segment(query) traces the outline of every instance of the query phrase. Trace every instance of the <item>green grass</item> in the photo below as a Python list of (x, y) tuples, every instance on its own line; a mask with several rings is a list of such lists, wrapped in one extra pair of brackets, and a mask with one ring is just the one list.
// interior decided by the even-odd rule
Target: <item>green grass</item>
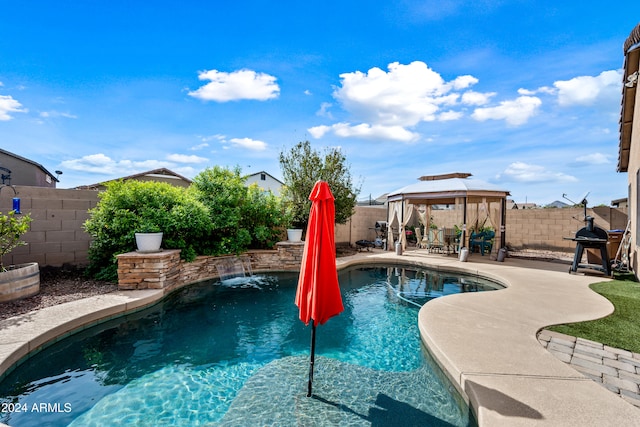
[(640, 283), (633, 280), (633, 276), (627, 275), (625, 276), (616, 276), (617, 280), (592, 284), (590, 288), (611, 301), (615, 308), (614, 313), (605, 318), (585, 322), (554, 326), (546, 329), (599, 342), (612, 347), (624, 349), (633, 352), (640, 353)]

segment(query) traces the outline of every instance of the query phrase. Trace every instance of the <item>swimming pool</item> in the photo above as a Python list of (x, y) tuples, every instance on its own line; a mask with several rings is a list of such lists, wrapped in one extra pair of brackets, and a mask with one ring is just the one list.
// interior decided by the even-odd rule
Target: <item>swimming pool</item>
[(402, 419), (408, 424), (470, 426), (468, 407), (461, 405), (453, 389), (429, 362), (421, 343), (417, 323), (417, 309), (429, 299), (449, 294), (497, 289), (501, 286), (475, 277), (433, 272), (422, 268), (390, 267), (353, 267), (338, 273), (346, 311), (318, 328), (313, 398), (306, 398), (310, 329), (299, 322), (293, 302), (298, 273), (282, 273), (266, 276), (199, 283), (175, 292), (151, 308), (101, 324), (57, 343), (23, 363), (0, 383), (0, 421), (15, 426), (113, 425), (116, 419), (119, 425), (246, 425), (248, 419), (260, 425), (358, 425), (385, 424)]

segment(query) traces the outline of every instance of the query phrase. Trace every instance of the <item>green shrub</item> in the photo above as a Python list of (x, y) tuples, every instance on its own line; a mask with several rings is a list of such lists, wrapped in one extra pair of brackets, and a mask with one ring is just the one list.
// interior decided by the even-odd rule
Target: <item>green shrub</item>
[(282, 235), (286, 221), (283, 206), (281, 199), (270, 192), (264, 192), (257, 185), (245, 186), (245, 180), (239, 168), (229, 169), (217, 166), (207, 169), (196, 176), (193, 181), (192, 188), (198, 198), (208, 207), (212, 223), (212, 229), (208, 254), (217, 255), (243, 252), (248, 249), (256, 249), (271, 248), (279, 240)]
[(245, 201), (247, 190), (244, 184), (244, 180), (240, 175), (239, 167), (232, 170), (217, 166), (203, 170), (194, 178), (191, 187), (195, 195), (208, 209), (212, 226), (207, 255), (214, 255), (239, 253), (248, 247), (251, 239), (250, 234), (245, 230), (241, 230), (240, 225), (242, 217), (242, 206)]
[(287, 224), (289, 221), (284, 213), (285, 209), (282, 199), (274, 195), (269, 191), (263, 191), (255, 183), (248, 187), (244, 206), (242, 212), (242, 228), (249, 231), (251, 237), (250, 248), (255, 249), (268, 249), (273, 247), (275, 243), (282, 240)]
[(86, 230), (93, 238), (89, 253), (90, 266), (89, 273), (105, 279), (117, 280), (117, 262), (114, 255), (131, 251), (135, 249), (135, 232), (163, 231), (163, 247), (173, 249), (182, 249), (181, 258), (189, 261), (194, 259), (197, 254), (203, 251), (204, 245), (211, 229), (208, 209), (188, 191), (183, 188), (176, 187), (166, 183), (154, 182), (144, 182), (131, 180), (108, 183), (106, 191), (99, 193), (99, 205), (89, 211), (90, 217), (84, 224)]
[(3, 257), (17, 247), (22, 245), (26, 245), (26, 242), (20, 240), (21, 236), (28, 231), (31, 218), (29, 214), (19, 217), (15, 217), (15, 211), (11, 210), (7, 215), (0, 214), (0, 271), (6, 271), (6, 270), (2, 261)]

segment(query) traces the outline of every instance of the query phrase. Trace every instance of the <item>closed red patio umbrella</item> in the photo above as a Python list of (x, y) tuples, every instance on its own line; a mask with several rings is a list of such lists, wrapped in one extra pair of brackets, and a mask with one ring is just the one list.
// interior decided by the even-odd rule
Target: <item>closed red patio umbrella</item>
[(316, 326), (324, 324), (330, 318), (344, 311), (337, 275), (335, 244), (335, 210), (334, 199), (328, 184), (323, 181), (317, 181), (308, 199), (312, 201), (295, 302), (299, 309), (299, 318), (306, 324), (312, 323), (311, 351), (308, 390), (307, 396), (311, 396), (312, 392), (313, 373), (315, 358), (315, 338)]

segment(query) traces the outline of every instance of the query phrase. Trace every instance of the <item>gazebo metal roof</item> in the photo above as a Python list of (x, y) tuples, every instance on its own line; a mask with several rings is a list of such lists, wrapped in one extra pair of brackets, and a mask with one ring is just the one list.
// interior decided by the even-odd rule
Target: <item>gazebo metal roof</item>
[(414, 183), (393, 191), (388, 194), (388, 202), (403, 200), (407, 200), (411, 203), (437, 204), (448, 203), (454, 203), (456, 197), (479, 198), (505, 198), (510, 195), (509, 191), (483, 181), (465, 178), (471, 174), (461, 173), (421, 177), (419, 182)]

